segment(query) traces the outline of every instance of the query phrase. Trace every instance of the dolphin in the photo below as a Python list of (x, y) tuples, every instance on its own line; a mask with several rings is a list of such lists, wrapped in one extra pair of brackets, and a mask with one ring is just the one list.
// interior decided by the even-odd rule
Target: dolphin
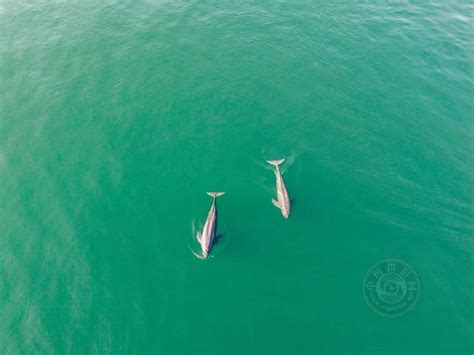
[(201, 258), (207, 258), (212, 247), (213, 240), (215, 236), (217, 227), (217, 208), (216, 201), (217, 197), (222, 196), (226, 192), (206, 192), (209, 196), (213, 197), (213, 202), (208, 214), (206, 221), (203, 228), (202, 232), (198, 232), (197, 239), (201, 246), (202, 254)]
[(282, 177), (279, 169), (279, 165), (283, 163), (285, 159), (279, 160), (268, 160), (267, 163), (275, 166), (276, 184), (277, 196), (277, 200), (272, 199), (273, 204), (280, 209), (284, 218), (287, 219), (290, 213), (290, 200)]

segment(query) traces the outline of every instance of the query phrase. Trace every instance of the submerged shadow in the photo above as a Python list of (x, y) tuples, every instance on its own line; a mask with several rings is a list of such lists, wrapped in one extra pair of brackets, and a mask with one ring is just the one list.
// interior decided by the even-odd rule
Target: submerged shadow
[(293, 208), (296, 204), (296, 199), (292, 198), (290, 198), (291, 209), (292, 208), (293, 210)]
[(215, 247), (223, 237), (224, 236), (221, 232), (220, 234), (216, 234), (213, 240), (212, 247)]

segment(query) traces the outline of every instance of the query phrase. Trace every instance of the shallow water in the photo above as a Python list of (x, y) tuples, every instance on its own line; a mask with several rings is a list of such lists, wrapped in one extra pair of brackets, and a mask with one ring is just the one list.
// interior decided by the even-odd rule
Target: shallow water
[[(0, 2), (0, 353), (290, 353), (315, 352), (472, 353), (473, 345), (472, 311), (473, 191), (473, 5), (466, 1), (382, 4), (362, 4), (306, 2), (178, 2), (148, 1)], [(402, 260), (412, 266), (421, 280), (421, 295), (415, 307), (402, 317), (388, 318), (372, 312), (361, 293), (364, 275), (375, 262), (390, 258)], [(194, 231), (204, 223), (211, 201), (205, 191), (228, 191), (218, 202), (220, 239), (208, 261), (199, 260), (192, 253)], [(286, 222), (271, 201), (275, 194), (275, 177), (265, 160), (287, 157), (283, 176), (293, 202), (292, 215)]]

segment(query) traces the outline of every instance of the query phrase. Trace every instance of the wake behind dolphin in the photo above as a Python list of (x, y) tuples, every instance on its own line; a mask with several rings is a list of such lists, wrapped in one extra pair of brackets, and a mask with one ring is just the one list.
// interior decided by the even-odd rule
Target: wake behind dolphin
[(280, 172), (279, 165), (283, 163), (286, 160), (284, 159), (279, 160), (269, 160), (266, 162), (274, 166), (275, 166), (276, 183), (277, 195), (277, 200), (272, 199), (272, 203), (281, 210), (283, 216), (286, 220), (289, 216), (290, 212), (290, 200), (282, 177)]
[(208, 216), (204, 225), (202, 232), (197, 232), (197, 239), (201, 246), (202, 255), (195, 255), (200, 258), (207, 258), (212, 247), (212, 244), (216, 234), (217, 226), (217, 205), (216, 203), (217, 197), (221, 196), (226, 192), (207, 192), (207, 194), (213, 197), (213, 202), (209, 211)]

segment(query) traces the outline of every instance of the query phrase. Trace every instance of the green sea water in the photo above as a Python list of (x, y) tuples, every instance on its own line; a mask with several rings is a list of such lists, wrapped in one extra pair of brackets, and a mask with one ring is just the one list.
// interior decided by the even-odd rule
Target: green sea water
[[(264, 1), (0, 1), (0, 354), (159, 354), (314, 353), (470, 354), (474, 351), (473, 235), (474, 5), (469, 1), (400, 1), (396, 2)], [(421, 292), (417, 304), (403, 316), (387, 317), (374, 312), (363, 297), (363, 279), (372, 265), (387, 258), (406, 261), (419, 276)], [(202, 227), (212, 200), (205, 191), (227, 191), (218, 201), (220, 238), (206, 261), (194, 257), (196, 232)], [(292, 202), (292, 215), (286, 221), (270, 201), (275, 195), (275, 176), (265, 160), (287, 158), (282, 171)]]

